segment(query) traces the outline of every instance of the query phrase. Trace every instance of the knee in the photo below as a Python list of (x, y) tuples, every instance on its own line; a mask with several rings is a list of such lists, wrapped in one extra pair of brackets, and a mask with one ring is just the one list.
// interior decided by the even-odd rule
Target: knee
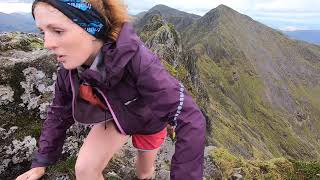
[(101, 168), (95, 165), (86, 163), (84, 162), (77, 161), (75, 165), (75, 170), (76, 178), (79, 179), (91, 179), (97, 177), (98, 177), (102, 174), (103, 168)]
[(138, 179), (150, 179), (154, 178), (153, 175), (154, 177), (154, 173), (155, 169), (153, 165), (152, 167), (149, 168), (151, 169), (145, 169), (143, 170), (138, 168), (136, 174)]

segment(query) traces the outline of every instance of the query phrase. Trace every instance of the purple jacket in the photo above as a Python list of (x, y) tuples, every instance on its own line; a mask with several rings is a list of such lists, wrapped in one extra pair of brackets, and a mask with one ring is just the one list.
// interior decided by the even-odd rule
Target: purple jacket
[[(62, 67), (58, 70), (58, 74), (55, 86), (55, 95), (53, 101), (48, 110), (47, 118), (43, 125), (41, 136), (39, 142), (39, 149), (36, 153), (32, 163), (32, 167), (46, 166), (54, 164), (61, 155), (63, 145), (66, 135), (66, 131), (75, 121), (85, 124), (92, 124), (107, 120), (113, 119), (119, 131), (123, 134), (131, 135), (136, 133), (143, 134), (150, 134), (158, 132), (168, 125), (168, 123), (177, 125), (175, 129), (177, 140), (175, 144), (175, 152), (172, 158), (171, 165), (171, 179), (176, 180), (180, 179), (187, 180), (198, 180), (202, 179), (203, 171), (203, 164), (205, 140), (205, 118), (182, 84), (168, 73), (160, 62), (159, 58), (147, 48), (143, 44), (134, 31), (131, 23), (125, 23), (115, 44), (110, 42), (105, 43), (102, 49), (104, 59), (101, 63), (97, 65), (97, 69), (88, 69), (81, 73), (80, 78), (77, 74), (77, 70), (67, 70)], [(79, 83), (80, 79), (90, 83), (105, 102), (110, 111), (106, 112), (83, 101), (78, 95)]]

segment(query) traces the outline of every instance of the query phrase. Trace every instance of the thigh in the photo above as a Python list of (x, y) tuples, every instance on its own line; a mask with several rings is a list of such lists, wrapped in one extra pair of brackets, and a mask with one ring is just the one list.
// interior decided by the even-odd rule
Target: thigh
[(120, 149), (122, 145), (126, 143), (128, 136), (122, 134), (118, 132), (113, 121), (108, 121), (105, 130), (105, 124), (101, 123), (94, 125), (85, 140), (80, 150), (77, 161), (77, 164), (84, 164), (89, 167), (92, 167), (99, 170), (103, 170), (106, 166), (114, 154)]

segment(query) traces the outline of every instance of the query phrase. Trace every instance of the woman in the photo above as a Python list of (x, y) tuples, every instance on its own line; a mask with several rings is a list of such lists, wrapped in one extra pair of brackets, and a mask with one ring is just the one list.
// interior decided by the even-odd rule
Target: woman
[(138, 155), (136, 163), (136, 171), (138, 179), (150, 179), (154, 174), (154, 162), (159, 148), (163, 142), (166, 135), (166, 127), (169, 123), (175, 129), (176, 135), (175, 152), (171, 164), (171, 179), (197, 180), (202, 179), (203, 167), (203, 155), (205, 140), (205, 121), (201, 112), (181, 83), (171, 76), (162, 66), (158, 57), (145, 47), (133, 30), (125, 6), (117, 0), (37, 0), (33, 3), (32, 12), (37, 26), (44, 35), (44, 46), (55, 54), (61, 65), (58, 71), (55, 87), (55, 95), (52, 103), (48, 110), (48, 115), (43, 127), (39, 143), (39, 149), (34, 156), (31, 169), (17, 178), (18, 180), (31, 179), (38, 179), (44, 175), (46, 167), (55, 163), (61, 154), (67, 129), (75, 122), (93, 126), (85, 140), (81, 148), (76, 162), (75, 169), (77, 179), (103, 179), (102, 172), (112, 157), (127, 140), (129, 136), (132, 136), (133, 145), (138, 149)]

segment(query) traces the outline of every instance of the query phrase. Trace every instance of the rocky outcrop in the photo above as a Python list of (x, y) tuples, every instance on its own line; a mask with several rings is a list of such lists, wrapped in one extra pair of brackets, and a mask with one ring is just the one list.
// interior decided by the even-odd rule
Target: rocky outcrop
[[(200, 18), (200, 16), (193, 14), (188, 13), (171, 8), (165, 5), (162, 5), (160, 4), (155, 6), (146, 12), (144, 12), (140, 14), (137, 15), (137, 20), (135, 23), (141, 24), (146, 24), (144, 21), (145, 16), (146, 18), (146, 14), (151, 15), (161, 15), (164, 19), (166, 21), (173, 25), (178, 32), (181, 32), (189, 26), (193, 24), (196, 20)], [(136, 25), (137, 28), (139, 28), (139, 25)]]
[(198, 104), (205, 110), (209, 101), (207, 94), (199, 77), (198, 69), (196, 63), (196, 59), (192, 55), (192, 51), (183, 50), (182, 42), (180, 33), (176, 29), (173, 25), (165, 20), (160, 11), (153, 10), (145, 14), (143, 18), (139, 21), (137, 27), (140, 27), (137, 29), (139, 35), (146, 45), (149, 48), (160, 57), (163, 61), (163, 63), (171, 73), (173, 75), (183, 82), (188, 89), (193, 95)]
[(138, 32), (141, 38), (150, 49), (173, 66), (176, 67), (181, 60), (182, 50), (181, 39), (179, 34), (171, 24), (166, 21), (158, 14), (151, 13), (153, 14), (146, 14), (143, 19), (138, 30)]

